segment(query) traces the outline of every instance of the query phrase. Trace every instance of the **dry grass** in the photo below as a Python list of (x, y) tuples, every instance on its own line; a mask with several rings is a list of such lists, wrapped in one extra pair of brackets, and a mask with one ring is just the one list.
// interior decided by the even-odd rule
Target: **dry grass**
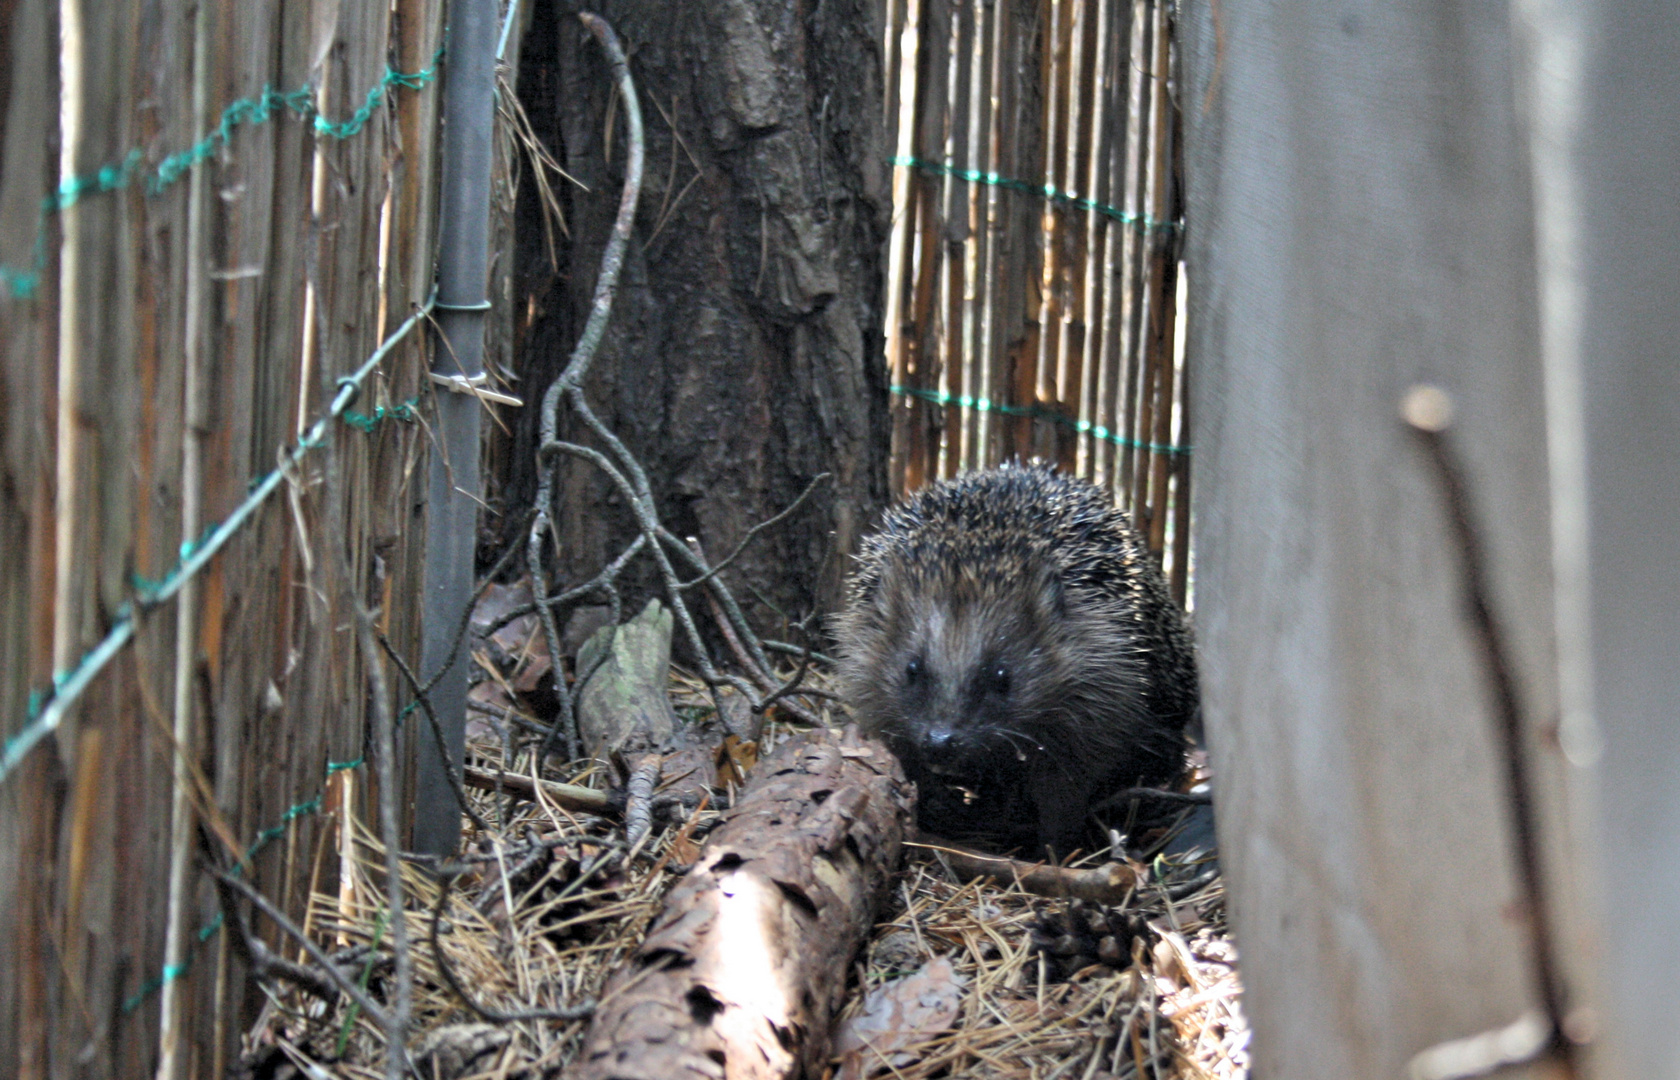
[[(1077, 1079), (1198, 1080), (1247, 1076), (1247, 1033), (1233, 948), (1226, 933), (1222, 883), (1195, 866), (1156, 859), (1144, 885), (1114, 909), (1047, 900), (1006, 884), (952, 881), (932, 849), (915, 849), (863, 956), (841, 1022), (859, 1010), (866, 992), (918, 968), (932, 956), (947, 956), (964, 983), (957, 1022), (864, 1073), (903, 1078), (974, 1076)], [(469, 837), (470, 868), (450, 888), (437, 939), (442, 957), (480, 1008), (503, 1014), (569, 1008), (596, 998), (608, 975), (637, 944), (717, 813), (709, 810), (656, 831), (641, 851), (626, 851), (618, 822), (474, 792), (475, 808), (495, 829)], [(428, 938), (441, 886), (428, 867), (409, 861), (405, 866), (415, 976), (412, 1051), (421, 1053), (421, 1076), (508, 1077), (556, 1076), (581, 1046), (586, 1020), (520, 1019), (488, 1025), (446, 984)], [(383, 1077), (383, 1031), (345, 1001), (332, 1006), (285, 987), (269, 991), (269, 1003), (245, 1041), (250, 1072), (289, 1065), (304, 1077)], [(382, 884), (383, 852), (375, 836), (359, 826), (349, 841), (341, 888), (313, 894), (308, 923), (319, 941), (338, 950), (379, 1001), (387, 1000), (390, 959)], [(423, 1057), (445, 1028), (456, 1045), (475, 1040), (484, 1051), (461, 1072)], [(530, 744), (504, 763), (502, 741), (468, 747), (478, 766), (532, 772)], [(1132, 927), (1128, 949), (1097, 959), (1096, 938), (1113, 926)], [(678, 676), (672, 694), (678, 708), (703, 705), (697, 685)], [(586, 769), (565, 780), (602, 786), (602, 776)]]
[[(1196, 865), (1156, 863), (1165, 881), (1140, 890), (1112, 909), (1047, 899), (995, 882), (953, 883), (930, 851), (914, 852), (890, 916), (877, 924), (866, 960), (859, 965), (858, 983), (866, 989), (898, 977), (936, 954), (948, 957), (965, 985), (960, 1016), (954, 1026), (915, 1047), (915, 1060), (898, 1060), (876, 1073), (905, 1079), (956, 1076), (1043, 1078), (1135, 1077), (1156, 1080), (1246, 1077), (1247, 1028), (1240, 1009), (1240, 986), (1225, 926), (1222, 883), (1216, 878), (1176, 901), (1172, 882), (1197, 879)], [(1149, 929), (1133, 940), (1127, 965), (1121, 970), (1083, 952), (1070, 929), (1096, 921), (1121, 922), (1139, 919)], [(854, 992), (842, 1017), (858, 1011), (863, 996)]]

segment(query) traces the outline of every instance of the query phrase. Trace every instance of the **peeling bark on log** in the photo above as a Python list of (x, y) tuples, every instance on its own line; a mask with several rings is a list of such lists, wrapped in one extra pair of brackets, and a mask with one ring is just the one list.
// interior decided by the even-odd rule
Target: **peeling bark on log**
[(844, 733), (818, 730), (784, 745), (756, 769), (736, 808), (712, 835), (700, 860), (673, 892), (642, 946), (609, 983), (572, 1077), (576, 1080), (678, 1080), (683, 1077), (778, 1078), (822, 1075), (832, 1017), (845, 989), (848, 964), (870, 925), (899, 855), (913, 805), (912, 789), (889, 750), (849, 728)]

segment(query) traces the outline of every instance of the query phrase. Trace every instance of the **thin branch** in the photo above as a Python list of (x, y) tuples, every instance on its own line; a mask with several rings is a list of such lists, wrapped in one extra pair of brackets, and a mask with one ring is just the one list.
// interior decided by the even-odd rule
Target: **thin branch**
[(415, 674), (383, 633), (374, 630), (377, 641), (397, 667), (415, 697), (415, 701), (428, 722), (438, 754), (444, 765), (446, 777), (462, 811), (482, 832), (492, 832), (491, 828), (470, 804), (465, 795), (459, 770), (447, 749), (445, 737), (426, 690), (419, 683)]
[(832, 473), (824, 472), (816, 475), (807, 485), (800, 495), (782, 511), (750, 528), (746, 534), (729, 555), (701, 576), (683, 583), (679, 587), (685, 590), (712, 580), (719, 572), (733, 563), (759, 534), (785, 520), (799, 509), (820, 483), (831, 478)]
[[(787, 655), (800, 656), (806, 654), (806, 647), (793, 645), (789, 643), (767, 639), (761, 639), (761, 645), (766, 651), (781, 653)], [(809, 655), (816, 662), (832, 667), (839, 665), (837, 659), (823, 653), (812, 650)]]
[[(661, 544), (654, 544), (652, 549), (662, 574), (668, 601), (696, 657), (702, 679), (710, 686), (726, 681), (756, 701), (758, 690), (748, 682), (736, 676), (720, 674), (713, 666), (688, 607), (682, 600), (675, 571)], [(670, 535), (659, 522), (651, 505), (638, 497), (630, 480), (600, 452), (590, 447), (557, 440), (542, 447), (545, 452), (562, 452), (582, 458), (594, 464), (612, 480), (631, 507), (643, 532), (664, 538)]]
[[(556, 439), (559, 399), (569, 387), (581, 384), (603, 336), (615, 296), (619, 274), (631, 233), (642, 180), (644, 148), (641, 112), (623, 49), (611, 27), (600, 17), (588, 12), (579, 14), (579, 18), (600, 43), (606, 54), (626, 109), (628, 150), (624, 186), (614, 226), (603, 254), (590, 314), (565, 369), (544, 395), (540, 444), (546, 444)], [(539, 514), (546, 514), (547, 500), (538, 500)]]
[[(811, 657), (810, 650), (808, 646), (806, 650), (801, 656), (799, 664), (792, 677), (780, 685), (754, 706), (754, 711), (762, 716), (772, 705), (799, 687), (809, 668)], [(810, 615), (801, 625), (801, 630), (809, 636)]]
[(352, 1000), (372, 1019), (383, 1027), (389, 1028), (390, 1017), (384, 1009), (363, 991), (333, 963), (323, 949), (259, 891), (246, 882), (218, 869), (212, 868), (208, 870), (218, 882), (242, 896), (271, 920), (284, 933), (298, 943), (321, 970), (325, 972), (335, 985)]
[(339, 985), (328, 975), (323, 975), (314, 968), (296, 963), (276, 954), (252, 931), (247, 918), (239, 906), (237, 895), (220, 873), (213, 873), (213, 879), (222, 911), (224, 923), (231, 926), (230, 946), (236, 955), (245, 962), (252, 976), (261, 979), (282, 979), (330, 1004), (336, 1002), (340, 995)]
[[(742, 692), (758, 711), (796, 692), (814, 654), (808, 647), (802, 652), (800, 671), (789, 684), (778, 686), (763, 647), (732, 594), (718, 576), (762, 532), (792, 516), (830, 474), (815, 476), (793, 503), (773, 517), (752, 527), (728, 557), (713, 568), (671, 533), (659, 519), (647, 473), (639, 460), (591, 408), (582, 386), (597, 353), (609, 319), (624, 255), (631, 235), (644, 166), (644, 135), (638, 99), (619, 40), (604, 20), (588, 12), (578, 15), (606, 52), (626, 115), (628, 155), (618, 213), (604, 252), (588, 319), (566, 365), (543, 394), (538, 451), (539, 489), (526, 547), (533, 586), (532, 608), (509, 613), (502, 624), (533, 609), (539, 614), (555, 671), (562, 715), (543, 743), (544, 756), (561, 736), (574, 760), (580, 752), (573, 695), (585, 679), (580, 671), (570, 691), (565, 685), (556, 607), (605, 591), (618, 615), (617, 579), (630, 560), (644, 550), (654, 558), (666, 600), (705, 683), (714, 693), (724, 683)], [(595, 579), (551, 598), (543, 562), (544, 542), (554, 534), (555, 494), (561, 472), (558, 456), (578, 457), (599, 469), (622, 496), (634, 516), (639, 538)], [(741, 659), (747, 678), (716, 669), (683, 592), (702, 584), (719, 626)], [(559, 437), (561, 400), (603, 450)], [(819, 722), (812, 711), (785, 699), (783, 706), (809, 723)], [(697, 577), (680, 581), (671, 551)], [(668, 204), (660, 210), (662, 220), (673, 207)]]
[[(597, 576), (589, 581), (548, 597), (543, 602), (555, 608), (562, 608), (578, 602), (592, 594), (609, 590), (633, 557), (641, 551), (647, 540), (645, 535), (640, 534)], [(537, 601), (514, 608), (490, 624), (484, 631), (484, 636), (490, 637), (522, 616), (538, 613)]]
[[(566, 684), (562, 643), (553, 607), (542, 603), (537, 609), (550, 659), (555, 693), (560, 705), (560, 715), (544, 738), (537, 760), (544, 761), (553, 750), (557, 737), (564, 737), (568, 761), (575, 761), (581, 756), (580, 733), (576, 722), (572, 691)], [(548, 583), (541, 559), (542, 532), (533, 527), (528, 544), (528, 560), (534, 596), (547, 595)], [(547, 524), (546, 513), (539, 512), (540, 527), (546, 532)]]
[(1180, 792), (1153, 787), (1142, 786), (1124, 789), (1105, 798), (1091, 808), (1093, 813), (1115, 807), (1134, 799), (1152, 800), (1160, 802), (1200, 805), (1210, 805), (1214, 802), (1211, 793)]
[[(762, 670), (768, 670), (770, 665), (762, 650), (757, 637), (752, 631), (732, 593), (716, 578), (708, 582), (708, 594), (721, 604), (726, 615), (747, 646), (754, 663)], [(661, 527), (658, 535), (662, 543), (680, 556), (698, 573), (704, 574), (710, 569), (701, 553), (696, 551), (667, 530)]]

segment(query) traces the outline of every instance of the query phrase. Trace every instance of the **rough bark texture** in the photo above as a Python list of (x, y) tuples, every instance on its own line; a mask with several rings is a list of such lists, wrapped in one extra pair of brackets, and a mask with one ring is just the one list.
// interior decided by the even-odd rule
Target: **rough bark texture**
[(845, 991), (847, 966), (867, 930), (898, 857), (914, 796), (898, 764), (884, 746), (849, 729), (843, 733), (819, 730), (784, 745), (756, 769), (736, 808), (712, 835), (700, 860), (673, 892), (640, 949), (608, 985), (581, 1057), (570, 1075), (576, 1080), (602, 1080), (821, 1076), (831, 1018)]
[[(831, 610), (839, 600), (844, 559), (886, 498), (887, 398), (881, 351), (881, 262), (889, 202), (881, 114), (878, 12), (871, 0), (739, 0), (693, 5), (641, 1), (596, 5), (625, 41), (647, 126), (647, 175), (612, 319), (586, 390), (596, 409), (646, 466), (661, 514), (674, 533), (696, 536), (714, 558), (727, 553), (752, 525), (791, 503), (815, 474), (835, 475), (797, 515), (760, 539), (733, 570), (795, 618), (814, 601)], [(556, 233), (553, 263), (528, 169), (517, 209), (520, 394), (538, 402), (581, 330), (622, 180), (624, 126), (600, 52), (558, 4), (538, 3), (521, 51), (520, 95), (537, 135), (590, 191), (559, 182), (569, 237)], [(633, 535), (629, 515), (592, 466), (567, 461), (556, 514), (563, 545), (561, 563), (578, 582), (589, 577)], [(502, 505), (516, 508), (533, 498), (535, 410), (528, 407), (499, 447)], [(562, 416), (562, 438), (593, 441), (570, 417)]]

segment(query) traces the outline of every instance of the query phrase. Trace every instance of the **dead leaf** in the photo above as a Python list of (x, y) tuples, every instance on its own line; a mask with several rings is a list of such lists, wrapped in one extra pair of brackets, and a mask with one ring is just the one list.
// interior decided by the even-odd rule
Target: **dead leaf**
[(510, 1033), (488, 1023), (468, 1023), (440, 1027), (427, 1034), (411, 1053), (420, 1075), (427, 1077), (452, 1078), (462, 1076), (480, 1058), (505, 1046), (511, 1038)]
[(966, 980), (956, 972), (947, 956), (933, 958), (912, 975), (877, 986), (866, 998), (862, 1011), (841, 1026), (833, 1043), (842, 1063), (838, 1080), (863, 1080), (889, 1065), (896, 1069), (916, 1060), (903, 1049), (927, 1041), (952, 1027), (957, 1018)]
[(739, 786), (744, 785), (746, 777), (758, 760), (758, 744), (753, 741), (745, 741), (732, 734), (725, 737), (719, 749), (716, 762), (720, 782), (728, 782)]
[[(474, 630), (482, 634), (485, 629), (508, 615), (512, 610), (532, 603), (532, 598), (528, 580), (523, 579), (510, 584), (493, 583), (486, 588), (483, 595), (475, 606), (472, 618)], [(536, 619), (533, 615), (521, 618), (527, 618)]]

